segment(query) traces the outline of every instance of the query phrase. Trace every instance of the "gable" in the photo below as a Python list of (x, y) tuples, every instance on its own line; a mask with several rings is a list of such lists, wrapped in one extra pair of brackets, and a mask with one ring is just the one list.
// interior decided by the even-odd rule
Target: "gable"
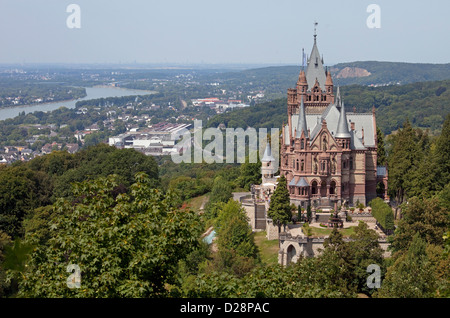
[(330, 132), (327, 128), (321, 128), (320, 130), (312, 141), (311, 144), (311, 150), (321, 151), (330, 150), (337, 150), (338, 146), (335, 140)]

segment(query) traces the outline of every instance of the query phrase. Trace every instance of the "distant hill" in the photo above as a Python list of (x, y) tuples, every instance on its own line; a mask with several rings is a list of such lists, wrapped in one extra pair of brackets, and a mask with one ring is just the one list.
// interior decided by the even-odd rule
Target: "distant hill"
[(361, 62), (341, 63), (330, 67), (335, 85), (341, 85), (341, 86), (354, 84), (365, 85), (407, 84), (409, 83), (429, 81), (436, 81), (450, 79), (450, 63), (446, 64), (434, 64), (412, 63), (388, 62), (366, 61)]
[[(367, 86), (370, 85), (379, 86), (405, 84), (417, 82), (436, 81), (450, 79), (450, 64), (430, 64), (410, 63), (366, 61), (362, 62), (340, 63), (329, 67), (332, 73), (333, 79), (335, 86), (345, 86), (354, 84)], [(221, 87), (225, 89), (229, 87), (241, 87), (244, 91), (259, 90), (264, 90), (266, 95), (269, 99), (286, 97), (287, 89), (295, 86), (300, 70), (301, 66), (273, 66), (229, 72), (221, 72), (206, 75), (204, 80), (209, 81), (216, 81), (221, 83)]]
[[(403, 85), (372, 87), (357, 85), (346, 86), (341, 92), (348, 110), (355, 108), (356, 112), (369, 112), (375, 105), (377, 123), (385, 134), (389, 134), (401, 127), (407, 116), (414, 126), (431, 130), (431, 133), (439, 133), (446, 115), (450, 112), (450, 80), (444, 81), (420, 82)], [(287, 101), (285, 97), (260, 104), (251, 107), (236, 110), (215, 116), (208, 122), (208, 126), (216, 127), (223, 122), (228, 127), (243, 127), (264, 128), (281, 127), (282, 123), (287, 121)]]

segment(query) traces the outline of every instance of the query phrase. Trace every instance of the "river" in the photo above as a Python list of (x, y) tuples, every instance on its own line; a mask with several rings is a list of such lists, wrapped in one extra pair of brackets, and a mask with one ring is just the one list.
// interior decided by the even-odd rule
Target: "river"
[(145, 95), (157, 93), (155, 91), (151, 91), (131, 89), (120, 88), (105, 86), (96, 86), (94, 87), (86, 87), (86, 96), (82, 98), (74, 100), (30, 105), (24, 105), (20, 106), (8, 107), (0, 109), (0, 120), (4, 120), (10, 118), (16, 117), (22, 112), (28, 113), (36, 111), (41, 111), (46, 112), (50, 111), (55, 110), (61, 107), (71, 108), (75, 108), (75, 104), (79, 101), (92, 99), (112, 97), (117, 97), (139, 95)]

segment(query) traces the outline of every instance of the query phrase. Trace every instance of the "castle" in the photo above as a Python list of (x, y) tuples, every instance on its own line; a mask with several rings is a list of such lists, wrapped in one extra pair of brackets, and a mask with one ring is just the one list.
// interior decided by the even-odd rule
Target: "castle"
[[(377, 166), (377, 128), (374, 108), (370, 113), (348, 112), (338, 86), (335, 92), (330, 71), (324, 67), (317, 45), (316, 35), (314, 35), (314, 43), (311, 54), (301, 68), (296, 87), (288, 90), (287, 106), (288, 120), (282, 127), (279, 145), (280, 154), (272, 152), (271, 145), (267, 143), (261, 161), (262, 181), (260, 185), (253, 185), (249, 194), (236, 197), (244, 206), (253, 230), (266, 230), (268, 239), (278, 239), (277, 230), (267, 216), (267, 212), (270, 206), (270, 199), (278, 184), (278, 178), (283, 174), (286, 178), (291, 204), (307, 209), (311, 205), (313, 214), (313, 222), (321, 222), (320, 217), (328, 218), (331, 210), (342, 213), (344, 206), (354, 207), (359, 203), (365, 205), (379, 195), (388, 201), (387, 190), (388, 175), (386, 166)], [(279, 166), (280, 175), (276, 175)]]
[(335, 95), (331, 72), (324, 67), (323, 58), (320, 57), (315, 33), (313, 47), (307, 62), (306, 71), (303, 63), (295, 88), (288, 89), (287, 100), (288, 122), (282, 128), (282, 134), (280, 142), (280, 175), (286, 176), (291, 203), (305, 208), (310, 205), (317, 209), (329, 210), (343, 204), (354, 205), (358, 202), (365, 205), (371, 200), (377, 196), (377, 183), (381, 183), (386, 195), (387, 192), (387, 172), (385, 167), (377, 167), (377, 135), (375, 109), (368, 113), (349, 112), (346, 108), (338, 86)]

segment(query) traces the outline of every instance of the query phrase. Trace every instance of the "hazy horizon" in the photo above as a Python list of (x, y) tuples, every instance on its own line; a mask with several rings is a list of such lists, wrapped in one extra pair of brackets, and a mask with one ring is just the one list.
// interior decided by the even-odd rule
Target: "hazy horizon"
[[(224, 2), (200, 0), (183, 1), (177, 0), (160, 1), (78, 0), (48, 0), (44, 2), (27, 0), (3, 0), (0, 4), (0, 40), (4, 48), (0, 52), (0, 64), (26, 64), (105, 65), (164, 65), (168, 66), (207, 65), (301, 65), (302, 48), (309, 55), (313, 45), (314, 22), (317, 21), (317, 43), (326, 65), (359, 61), (402, 62), (407, 63), (446, 64), (450, 62), (448, 54), (450, 43), (446, 37), (450, 30), (450, 23), (446, 16), (450, 10), (450, 2), (442, 0), (423, 1), (390, 1), (382, 0), (366, 1), (356, 0), (332, 1), (318, 0), (314, 2), (289, 0), (272, 1), (262, 0), (231, 1)], [(80, 29), (67, 27), (67, 20), (71, 14), (65, 11), (70, 4), (77, 4), (80, 8)], [(366, 21), (371, 14), (366, 8), (373, 3), (380, 7), (380, 28), (369, 28)]]

